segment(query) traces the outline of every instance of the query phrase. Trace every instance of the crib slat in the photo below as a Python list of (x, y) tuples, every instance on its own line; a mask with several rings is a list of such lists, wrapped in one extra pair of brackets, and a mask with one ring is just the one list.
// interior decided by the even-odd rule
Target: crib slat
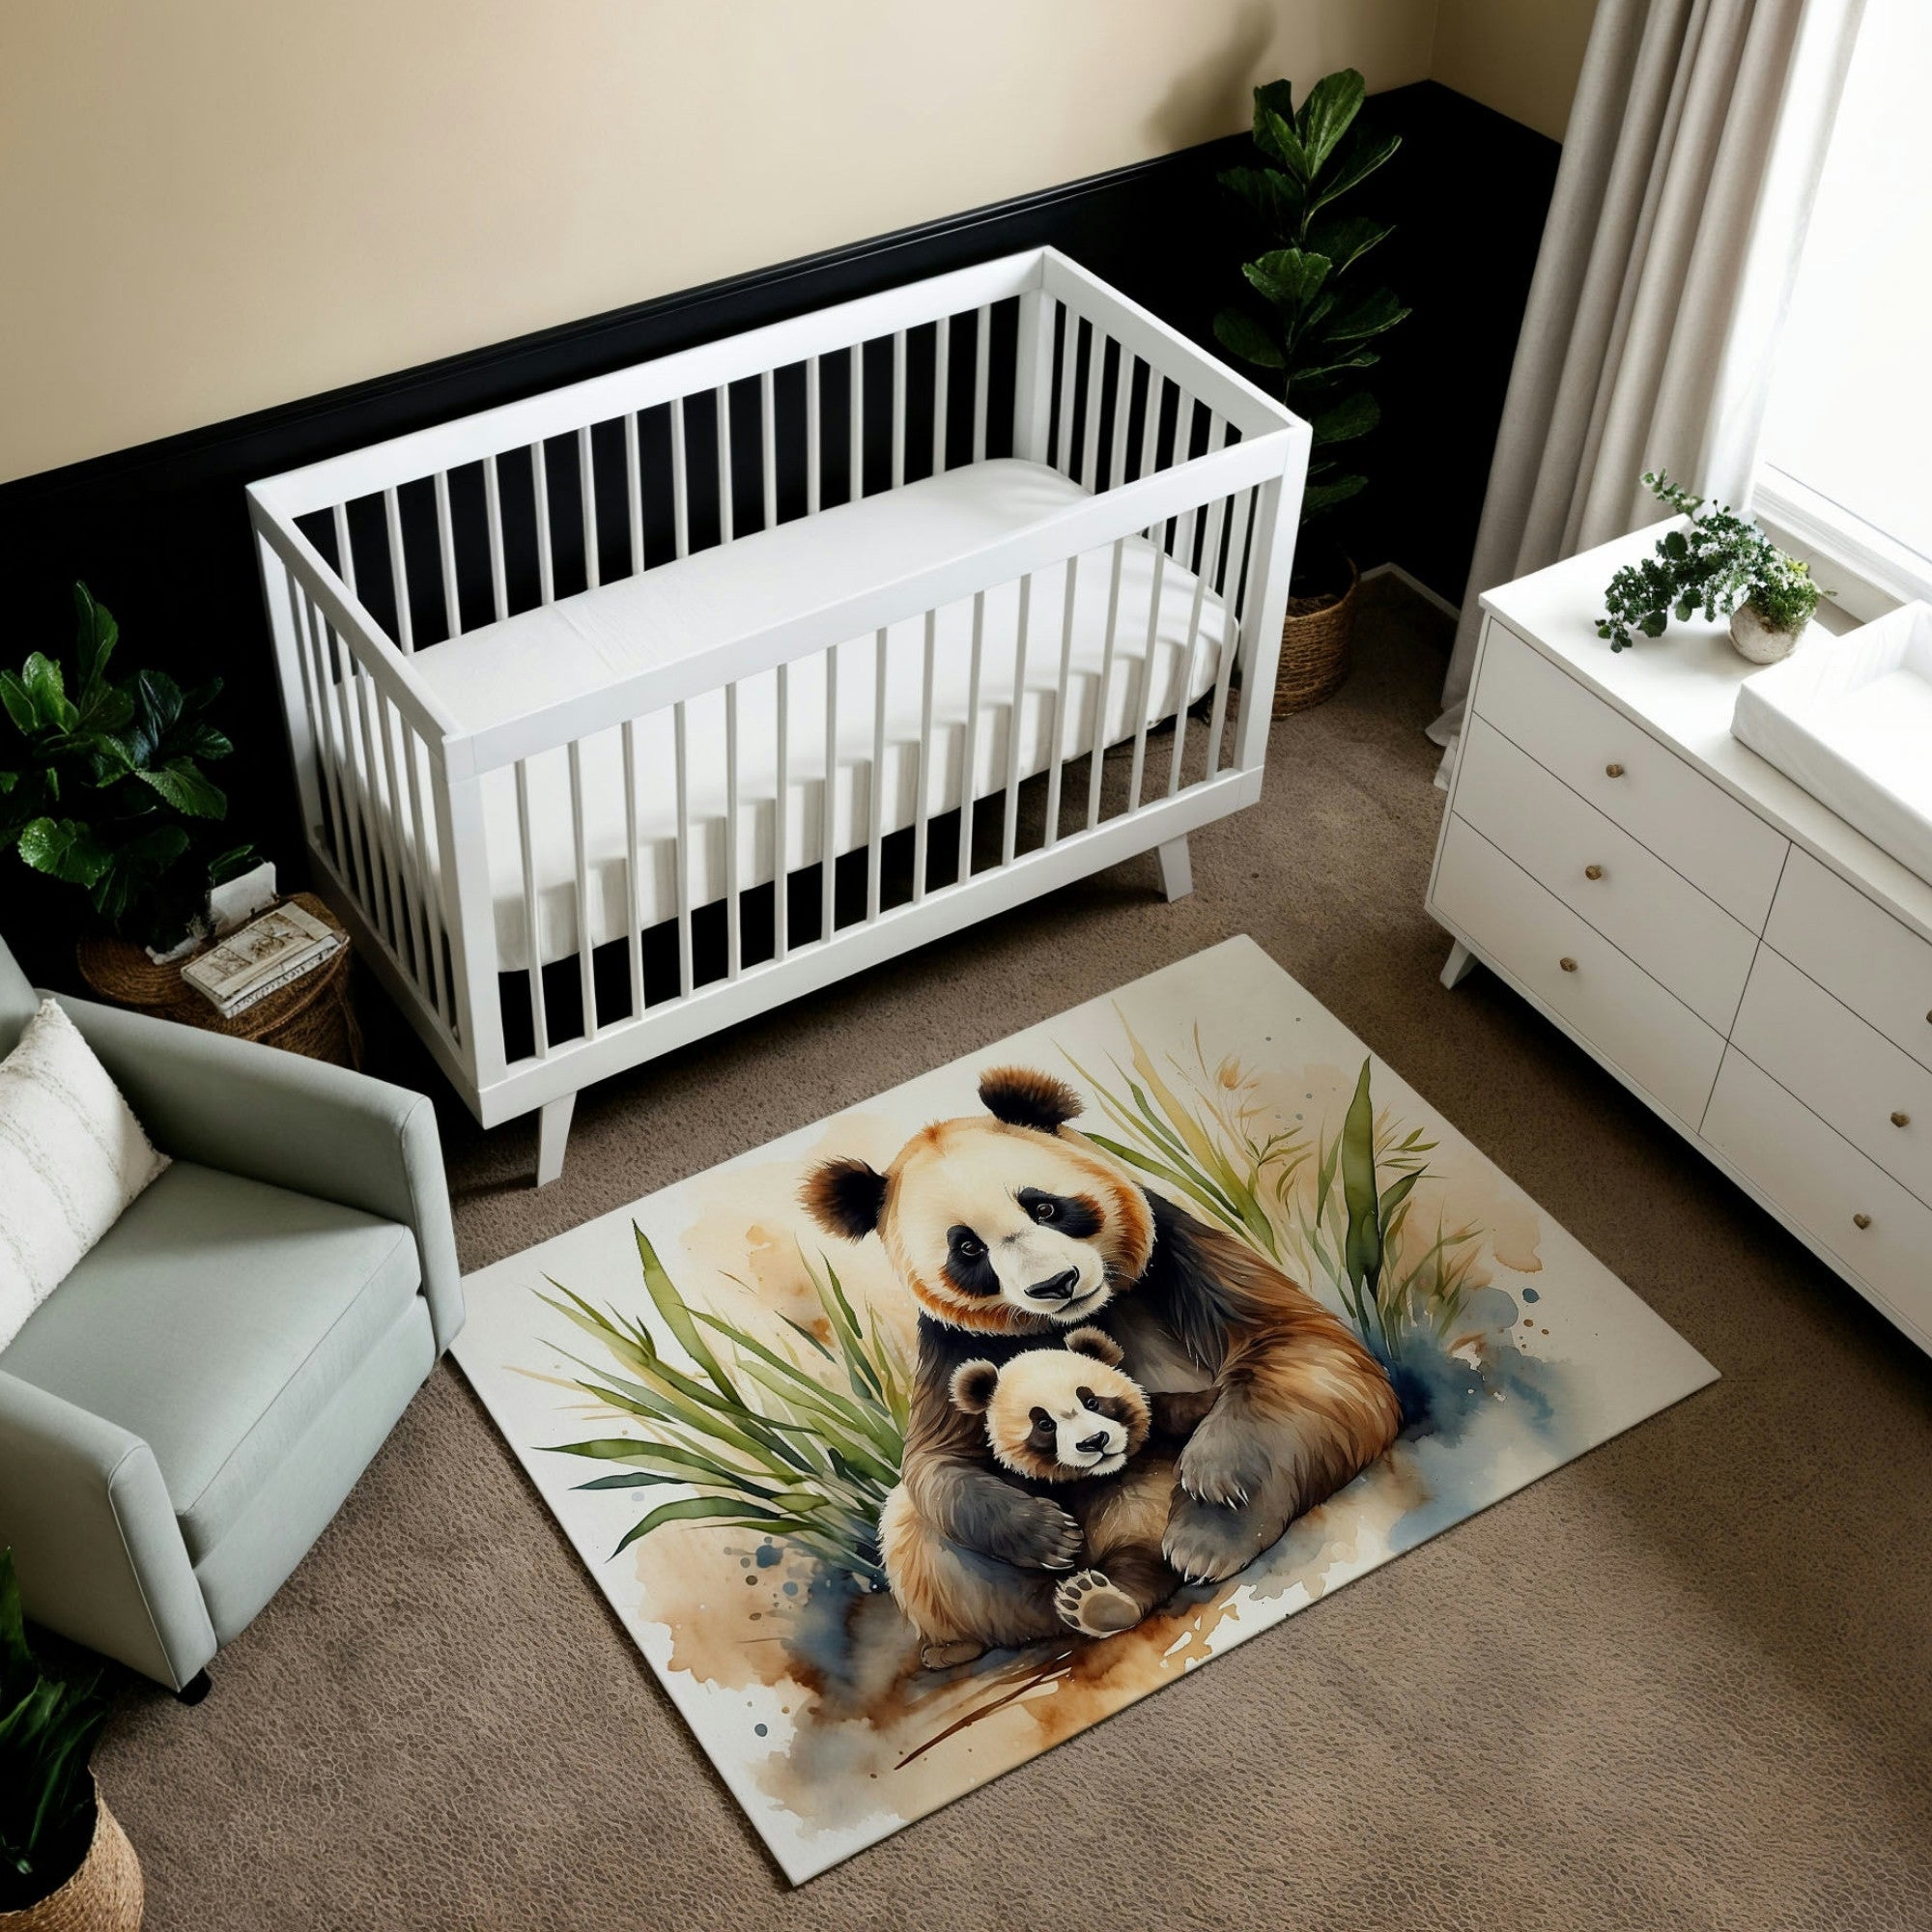
[(598, 1032), (589, 914), (588, 854), (584, 821), (581, 740), (572, 740), (567, 748), (574, 858), (574, 880), (580, 983), (584, 1039), (595, 1039)]
[(775, 371), (767, 369), (760, 373), (760, 420), (763, 496), (763, 529), (772, 529), (778, 523), (775, 388)]
[(586, 587), (593, 589), (601, 585), (600, 548), (591, 426), (580, 426), (577, 434), (580, 491)]
[(416, 734), (404, 720), (405, 768), (426, 926), (426, 933), (435, 1004), (440, 1018), (453, 1030), (456, 1020), (443, 963), (445, 925), (436, 874), (432, 870), (418, 766)]
[(1140, 810), (1149, 722), (1148, 711), (1158, 636), (1165, 554), (1156, 549), (1154, 555), (1144, 653), (1135, 682), (1133, 750), (1125, 812), (1132, 813)]
[(529, 445), (532, 473), (539, 569), (540, 600), (545, 607), (554, 602), (554, 555), (550, 515), (550, 499), (547, 458), (544, 443), (540, 440)]
[(503, 621), (508, 615), (505, 553), (498, 459), (494, 453), (486, 460), (484, 468), (487, 529), (491, 567), (494, 615), (497, 622)]
[(434, 486), (440, 557), (446, 621), (446, 636), (452, 639), (461, 635), (463, 630), (457, 577), (453, 526), (447, 470), (440, 470), (435, 473)]
[(935, 378), (933, 434), (934, 442), (933, 474), (943, 472), (948, 467), (948, 462), (952, 317), (942, 316), (935, 323)]
[(674, 705), (674, 770), (676, 800), (676, 913), (678, 932), (679, 997), (688, 996), (694, 989), (691, 910), (690, 857), (690, 819), (687, 704), (680, 700)]
[(313, 600), (304, 594), (298, 599), (296, 579), (289, 573), (288, 580), (292, 609), (298, 611), (297, 618), (304, 695), (310, 713), (310, 729), (323, 764), (324, 786), (328, 805), (328, 818), (336, 872), (346, 883), (349, 873), (338, 760), (331, 710), (327, 703), (317, 636), (318, 613)]
[(788, 891), (790, 838), (789, 699), (789, 662), (781, 662), (777, 668), (774, 831), (774, 955), (781, 961), (788, 955)]
[(641, 413), (633, 412), (625, 420), (626, 493), (630, 552), (630, 575), (641, 575), (645, 568), (641, 476)]
[(1085, 401), (1085, 418), (1082, 428), (1082, 458), (1077, 479), (1090, 493), (1095, 489), (1102, 384), (1107, 338), (1097, 325), (1090, 325), (1090, 340), (1087, 360), (1087, 382)]
[(1099, 822), (1103, 757), (1107, 736), (1107, 705), (1116, 649), (1116, 638), (1125, 538), (1116, 540), (1112, 550), (1109, 591), (1101, 665), (1096, 693), (1094, 717), (1092, 736), (1087, 828), (1092, 831)]
[(739, 686), (735, 680), (725, 685), (725, 844), (724, 888), (727, 940), (727, 977), (735, 980), (742, 971), (742, 937), (739, 851), (740, 822), (739, 790)]
[(982, 590), (974, 595), (969, 668), (968, 702), (964, 724), (957, 873), (955, 883), (964, 883), (971, 875), (972, 840), (981, 683), (985, 595)]
[(1064, 740), (1072, 653), (1079, 556), (1066, 558), (1061, 651), (1050, 726), (1050, 745), (1045, 814), (1044, 844), (1050, 847), (1058, 841), (1064, 761)]
[[(322, 635), (326, 640), (338, 715), (339, 748), (349, 843), (356, 895), (374, 923), (378, 916), (371, 886), (374, 859), (363, 810), (363, 782), (356, 771), (354, 748), (355, 742), (350, 683), (355, 666), (345, 649), (338, 652), (339, 641), (332, 625), (322, 616)], [(349, 674), (345, 674), (342, 659), (349, 659)]]
[(812, 355), (807, 363), (806, 402), (807, 406), (806, 449), (807, 515), (817, 515), (821, 507), (822, 434), (821, 417), (822, 405), (820, 356)]
[[(1222, 591), (1224, 635), (1210, 717), (1206, 776), (1212, 778), (1222, 767), (1223, 741), (1233, 667), (1238, 654), (1240, 628), (1237, 592), (1250, 540), (1256, 493), (1252, 488), (1236, 499), (1235, 515), (1237, 528)], [(1258, 701), (1267, 702), (1265, 694)]]
[(637, 1021), (645, 1009), (641, 938), (642, 916), (636, 720), (625, 720), (621, 736), (626, 826), (627, 950), (630, 984), (630, 1016)]
[(680, 559), (688, 555), (690, 547), (689, 525), (689, 485), (687, 437), (683, 398), (671, 400), (668, 407), (671, 438), (671, 475), (673, 505), (674, 555)]
[(991, 306), (982, 304), (977, 311), (975, 358), (973, 461), (979, 463), (985, 461), (990, 398), (989, 389)]
[(824, 779), (821, 802), (821, 942), (831, 942), (835, 933), (836, 801), (838, 767), (838, 677), (839, 645), (836, 643), (825, 649), (825, 702)]
[[(1170, 554), (1182, 568), (1191, 569), (1195, 567), (1195, 551), (1198, 537), (1202, 534), (1203, 505), (1188, 509), (1177, 522), (1175, 541)], [(1209, 452), (1216, 447), (1215, 436), (1219, 419), (1211, 410), (1207, 412), (1206, 433), (1203, 447)]]
[(930, 781), (933, 733), (933, 694), (937, 611), (929, 608), (924, 614), (922, 676), (921, 723), (917, 752), (917, 787), (915, 803), (913, 872), (913, 895), (915, 901), (923, 900), (926, 888)]
[(867, 923), (878, 920), (882, 903), (882, 863), (887, 683), (889, 630), (882, 627), (875, 634), (874, 712), (869, 781), (867, 831)]
[(852, 345), (848, 353), (850, 373), (849, 411), (849, 469), (848, 501), (858, 501), (865, 494), (864, 458), (864, 343)]
[(895, 333), (893, 351), (892, 445), (892, 486), (895, 490), (904, 487), (907, 418), (907, 332), (902, 328)]
[(376, 731), (381, 743), (387, 788), (384, 827), (386, 839), (392, 848), (402, 906), (394, 950), (400, 963), (413, 958), (412, 977), (420, 984), (425, 981), (426, 949), (421, 930), (421, 886), (415, 877), (410, 840), (402, 822), (402, 790), (396, 762), (392, 724), (400, 716), (380, 687), (371, 687), (376, 704)]
[(734, 538), (734, 518), (729, 386), (722, 384), (715, 392), (720, 538), (721, 544), (729, 544)]
[(1135, 360), (1128, 354), (1123, 344), (1117, 344), (1115, 388), (1110, 454), (1106, 475), (1106, 488), (1118, 489), (1124, 479), (1124, 469)]
[(1001, 865), (1010, 867), (1015, 857), (1020, 767), (1020, 741), (1025, 700), (1025, 681), (1033, 576), (1029, 574), (1020, 579), (1011, 703), (1009, 718), (1004, 820)]
[(384, 502), (397, 626), (396, 641), (405, 655), (412, 654), (414, 649), (412, 624), (397, 488), (390, 487), (384, 490)]
[(527, 966), (528, 994), (536, 1056), (546, 1060), (550, 1053), (540, 941), (540, 908), (537, 895), (532, 843), (526, 760), (518, 759), (514, 768), (524, 895), (525, 930)]
[(1052, 466), (1071, 478), (1074, 456), (1074, 439), (1080, 319), (1069, 305), (1062, 304), (1064, 327), (1061, 354), (1060, 402), (1053, 429)]
[(332, 505), (331, 518), (337, 559), (337, 574), (353, 594), (357, 590), (356, 569), (346, 503)]
[(400, 958), (403, 952), (401, 905), (395, 862), (388, 836), (388, 817), (382, 789), (382, 777), (370, 716), (369, 696), (380, 696), (372, 679), (365, 695), (361, 673), (352, 672), (355, 689), (354, 709), (363, 751), (363, 802), (371, 843), (372, 894), (371, 909), (377, 928), (392, 954)]
[(1155, 463), (1161, 404), (1163, 400), (1165, 380), (1151, 363), (1139, 362), (1137, 366), (1146, 370), (1146, 378), (1143, 410), (1143, 430), (1135, 476), (1136, 481), (1151, 473)]
[(1175, 796), (1180, 787), (1191, 692), (1203, 612), (1211, 567), (1221, 547), (1228, 498), (1217, 498), (1209, 513), (1208, 541), (1202, 568), (1196, 577), (1184, 644), (1178, 668), (1173, 700), (1176, 720), (1166, 795)]

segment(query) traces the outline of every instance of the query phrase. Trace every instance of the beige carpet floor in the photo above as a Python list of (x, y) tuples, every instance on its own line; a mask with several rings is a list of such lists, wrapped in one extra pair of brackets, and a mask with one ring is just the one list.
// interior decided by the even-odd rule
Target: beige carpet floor
[(1710, 1928), (1932, 1927), (1932, 1366), (1618, 1087), (1484, 974), (1450, 995), (1435, 980), (1446, 944), (1421, 908), (1441, 802), (1422, 730), (1441, 670), (1440, 620), (1384, 581), (1370, 604), (1358, 671), (1338, 700), (1275, 728), (1266, 799), (1194, 839), (1194, 896), (1161, 904), (1151, 857), (584, 1094), (561, 1182), (530, 1192), (534, 1133), (517, 1124), (483, 1138), (456, 1112), (444, 1124), (465, 1265), (484, 1264), (1244, 929), (1417, 1086), (1723, 1371), (1722, 1382), (1190, 1677), (795, 1892), (780, 1877), (454, 1370), (440, 1368), (330, 1529), (257, 1624), (215, 1662), (213, 1694), (196, 1710), (137, 1692), (99, 1755), (100, 1778), (144, 1858), (153, 1932), (279, 1932), (279, 1928)]

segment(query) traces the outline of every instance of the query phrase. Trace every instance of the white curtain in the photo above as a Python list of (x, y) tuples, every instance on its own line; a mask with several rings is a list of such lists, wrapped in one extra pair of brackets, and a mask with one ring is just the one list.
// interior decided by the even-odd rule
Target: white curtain
[(1440, 715), (1429, 732), (1454, 757), (1480, 622), (1479, 593), (1638, 527), (1662, 514), (1639, 478), (1661, 467), (1687, 487), (1736, 505), (1747, 504), (1775, 349), (1864, 0), (1599, 0), (1508, 391)]

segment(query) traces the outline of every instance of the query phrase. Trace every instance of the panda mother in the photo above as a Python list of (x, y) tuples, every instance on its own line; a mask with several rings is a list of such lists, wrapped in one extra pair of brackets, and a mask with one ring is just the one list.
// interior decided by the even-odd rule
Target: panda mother
[[(1101, 1326), (1122, 1348), (1124, 1372), (1151, 1393), (1218, 1391), (1180, 1455), (1163, 1548), (1173, 1568), (1191, 1580), (1217, 1581), (1240, 1569), (1384, 1451), (1400, 1429), (1399, 1406), (1383, 1369), (1339, 1320), (1245, 1244), (1146, 1190), (1074, 1131), (1081, 1100), (1062, 1081), (1029, 1068), (989, 1071), (979, 1090), (986, 1114), (932, 1123), (914, 1135), (882, 1173), (854, 1158), (825, 1161), (807, 1178), (802, 1199), (825, 1231), (855, 1241), (876, 1236), (921, 1311), (916, 1384), (901, 1473), (910, 1530), (984, 1560), (987, 1575), (1071, 1568), (1079, 1557), (1080, 1528), (1062, 1505), (988, 1465), (981, 1425), (950, 1400), (953, 1372), (971, 1357), (1003, 1362), (1062, 1327)], [(1014, 1586), (1037, 1594), (1037, 1580), (1015, 1576)]]

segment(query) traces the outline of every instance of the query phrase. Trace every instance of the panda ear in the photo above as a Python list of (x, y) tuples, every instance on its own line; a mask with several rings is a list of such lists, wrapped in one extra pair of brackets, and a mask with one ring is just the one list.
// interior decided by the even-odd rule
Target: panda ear
[(964, 1412), (974, 1414), (983, 1413), (991, 1404), (999, 1378), (999, 1370), (993, 1362), (982, 1359), (973, 1359), (962, 1363), (953, 1373), (949, 1388), (952, 1404)]
[(1070, 1350), (1099, 1361), (1110, 1367), (1119, 1368), (1123, 1358), (1123, 1351), (1113, 1338), (1097, 1327), (1086, 1326), (1069, 1331), (1064, 1338), (1065, 1347)]
[(1084, 1111), (1080, 1098), (1066, 1084), (1045, 1073), (1022, 1067), (1006, 1067), (989, 1070), (980, 1082), (979, 1096), (989, 1112), (1002, 1123), (1052, 1133)]
[(799, 1197), (814, 1220), (827, 1232), (857, 1242), (875, 1231), (881, 1218), (888, 1186), (887, 1179), (860, 1159), (838, 1158), (823, 1162), (807, 1177)]

